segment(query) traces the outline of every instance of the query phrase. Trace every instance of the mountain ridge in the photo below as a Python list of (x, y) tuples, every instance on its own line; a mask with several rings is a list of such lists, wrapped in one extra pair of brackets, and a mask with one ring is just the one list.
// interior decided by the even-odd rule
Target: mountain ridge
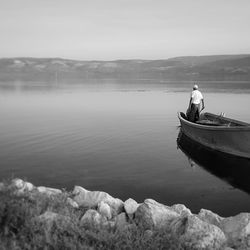
[(0, 81), (11, 81), (15, 80), (26, 81), (53, 81), (55, 74), (59, 74), (61, 81), (82, 80), (96, 78), (139, 79), (145, 78), (150, 79), (183, 80), (221, 80), (250, 81), (250, 54), (241, 54), (237, 55), (219, 55), (191, 56), (175, 57), (166, 59), (150, 60), (137, 59), (125, 60), (109, 60), (105, 61), (93, 60), (76, 60), (60, 58), (44, 58), (24, 57), (0, 58)]

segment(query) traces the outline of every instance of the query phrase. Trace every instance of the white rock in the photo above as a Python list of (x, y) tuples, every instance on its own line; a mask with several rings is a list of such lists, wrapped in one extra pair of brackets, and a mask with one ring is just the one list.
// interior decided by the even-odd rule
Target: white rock
[(130, 198), (128, 199), (124, 202), (124, 208), (130, 219), (131, 217), (131, 220), (136, 211), (139, 206), (139, 204), (134, 200)]
[(111, 229), (115, 228), (116, 224), (116, 222), (112, 220), (108, 221), (105, 222), (104, 220), (103, 227)]
[(107, 221), (107, 219), (95, 210), (91, 209), (87, 210), (81, 219), (80, 222), (81, 225), (86, 226), (91, 228), (92, 227), (98, 228), (104, 226)]
[(126, 213), (122, 212), (124, 213), (119, 213), (121, 214), (117, 215), (115, 222), (116, 220), (116, 225), (117, 229), (124, 229), (128, 224), (127, 220)]
[(38, 220), (43, 222), (48, 221), (52, 221), (56, 220), (56, 217), (57, 219), (59, 215), (57, 213), (49, 211), (46, 211), (46, 212), (42, 214), (37, 217)]
[(183, 216), (184, 215), (192, 215), (191, 211), (186, 206), (182, 204), (176, 204), (172, 206), (171, 205), (171, 209), (172, 209), (179, 214)]
[(224, 234), (221, 229), (214, 225), (209, 224), (201, 220), (195, 215), (191, 215), (189, 216), (182, 216), (176, 219), (171, 223), (170, 227), (172, 232), (179, 240), (184, 249), (200, 250), (201, 249), (220, 249), (226, 243), (226, 238)]
[(16, 190), (15, 194), (20, 195), (18, 194), (23, 194), (25, 192), (29, 192), (33, 190), (34, 189), (34, 185), (32, 183), (23, 181), (23, 180), (17, 178), (17, 179), (12, 180), (11, 187), (14, 187)]
[(18, 178), (14, 179), (13, 179), (11, 183), (11, 186), (17, 189), (22, 189), (24, 186), (24, 181)]
[(4, 183), (0, 182), (0, 191), (4, 191), (5, 190), (5, 186)]
[(142, 204), (138, 207), (136, 212), (135, 215), (135, 219), (138, 225), (142, 226), (146, 229), (158, 228), (167, 227), (173, 219), (174, 219), (180, 216), (180, 215), (170, 208), (151, 199), (146, 199), (143, 204)]
[(75, 187), (72, 194), (74, 195), (74, 198), (73, 198), (80, 206), (89, 207), (95, 207), (102, 201), (108, 200), (109, 196), (108, 194), (104, 192), (94, 191), (89, 191), (79, 186), (75, 186)]
[(100, 214), (104, 216), (109, 220), (112, 218), (112, 213), (111, 209), (109, 205), (103, 201), (101, 201), (98, 205), (98, 210), (97, 210)]
[(152, 238), (153, 234), (153, 231), (148, 229), (148, 231), (147, 229), (144, 233), (144, 237), (148, 239), (151, 238)]
[(124, 207), (124, 205), (123, 201), (117, 198), (113, 198), (112, 196), (109, 196), (109, 198), (104, 200), (104, 202), (108, 204), (112, 209), (112, 216), (115, 216), (119, 214), (123, 211)]
[(61, 194), (62, 192), (62, 191), (58, 189), (45, 187), (44, 186), (41, 186), (37, 187), (38, 192), (43, 193), (47, 195), (54, 195)]
[(54, 212), (48, 211), (46, 211), (46, 212), (35, 218), (35, 220), (39, 222), (44, 224), (46, 228), (50, 230), (54, 223), (55, 224), (59, 224), (65, 226), (69, 226), (71, 222), (71, 221), (70, 217), (61, 215)]
[(29, 192), (33, 190), (34, 189), (34, 185), (33, 184), (29, 182), (25, 182), (24, 185), (25, 191), (29, 191)]
[(24, 181), (23, 186), (22, 188), (17, 190), (17, 193), (20, 194), (26, 192), (31, 192), (35, 188), (33, 184), (29, 182), (25, 182)]
[(228, 238), (229, 246), (235, 248), (246, 249), (250, 249), (250, 213), (241, 213), (233, 217), (229, 217), (224, 219), (221, 223), (221, 227), (225, 234)]
[(77, 196), (81, 196), (80, 195), (84, 197), (89, 191), (88, 190), (83, 188), (84, 187), (76, 186), (75, 186), (72, 192), (72, 193), (75, 197), (76, 200), (82, 198)]
[(75, 201), (81, 206), (92, 208), (98, 206), (98, 204), (102, 201), (106, 203), (112, 208), (112, 213), (115, 214), (113, 215), (118, 214), (122, 211), (123, 207), (123, 202), (119, 199), (114, 198), (107, 193), (99, 191), (89, 191), (79, 186), (75, 186), (74, 191), (73, 189), (74, 201)]
[(75, 201), (68, 197), (67, 199), (67, 203), (74, 208), (78, 209), (79, 207), (79, 206)]
[(224, 218), (219, 216), (219, 215), (216, 214), (209, 210), (203, 209), (201, 209), (198, 215), (197, 215), (200, 220), (201, 218), (201, 220), (210, 224), (217, 225), (215, 226), (221, 227), (221, 223)]

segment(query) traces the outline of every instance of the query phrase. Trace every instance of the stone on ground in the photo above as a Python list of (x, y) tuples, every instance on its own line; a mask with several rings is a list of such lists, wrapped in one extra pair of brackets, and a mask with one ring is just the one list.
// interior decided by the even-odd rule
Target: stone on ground
[(130, 198), (128, 199), (124, 202), (124, 207), (125, 211), (129, 217), (131, 219), (132, 219), (134, 214), (135, 214), (136, 211), (139, 206), (139, 204), (134, 200)]
[(121, 213), (118, 215), (117, 216), (115, 220), (115, 225), (118, 229), (122, 229), (126, 228), (126, 227), (128, 224), (126, 214), (124, 211), (123, 213)]
[(119, 199), (114, 198), (107, 193), (106, 192), (96, 191), (89, 191), (79, 186), (75, 186), (74, 190), (73, 191), (74, 198), (73, 198), (79, 205), (80, 206), (91, 208), (97, 207), (100, 202), (102, 201), (109, 205), (112, 209), (112, 213), (117, 214), (118, 214), (122, 211), (123, 207), (123, 202)]
[(170, 225), (171, 231), (180, 241), (181, 245), (186, 249), (194, 250), (209, 249), (222, 249), (226, 242), (226, 238), (224, 234), (221, 229), (214, 225), (212, 225), (201, 220), (195, 215), (191, 215), (189, 216), (182, 216), (174, 220)]
[(141, 226), (145, 229), (161, 228), (166, 227), (169, 225), (172, 220), (180, 216), (179, 214), (172, 209), (151, 199), (146, 199), (137, 209), (136, 213), (135, 214), (135, 220), (139, 226)]
[(3, 182), (0, 182), (0, 191), (4, 191), (5, 190), (5, 186)]
[(102, 201), (98, 204), (98, 208), (97, 210), (98, 212), (109, 220), (112, 218), (112, 212), (111, 208), (108, 204), (103, 201)]
[(12, 186), (15, 190), (16, 188), (16, 192), (15, 192), (17, 195), (22, 194), (25, 192), (31, 192), (35, 188), (33, 184), (29, 182), (26, 182), (18, 178), (14, 179), (13, 179), (11, 183), (11, 188)]
[(85, 212), (85, 213), (82, 217), (80, 221), (80, 223), (83, 227), (84, 226), (92, 228), (99, 228), (105, 225), (106, 225), (107, 219), (95, 210), (91, 209), (90, 209)]
[(62, 215), (59, 214), (54, 212), (48, 211), (47, 211), (34, 219), (36, 220), (36, 221), (41, 223), (44, 224), (45, 228), (49, 230), (50, 230), (53, 225), (55, 224), (60, 225), (65, 227), (69, 227), (71, 225), (71, 221), (70, 217)]
[(238, 249), (250, 249), (250, 213), (241, 213), (237, 215), (232, 217), (225, 218), (221, 223), (221, 227), (228, 239), (229, 246)]
[(201, 209), (198, 215), (197, 215), (200, 220), (201, 218), (201, 220), (210, 224), (212, 224), (216, 226), (221, 227), (221, 223), (224, 218), (219, 216), (219, 215), (216, 214), (209, 210), (203, 209)]
[(43, 186), (39, 186), (38, 188), (37, 186), (37, 191), (44, 194), (49, 195), (47, 196), (61, 194), (62, 192), (62, 191), (58, 189), (45, 187)]
[(190, 210), (191, 209), (188, 209), (185, 205), (181, 204), (176, 204), (172, 206), (171, 205), (171, 209), (172, 209), (179, 214), (183, 216), (184, 215), (190, 215), (192, 214)]
[(78, 203), (74, 201), (74, 200), (69, 197), (68, 197), (66, 201), (67, 201), (67, 205), (68, 204), (74, 208), (78, 209), (79, 207)]
[(11, 186), (17, 189), (22, 189), (24, 186), (24, 181), (18, 178), (14, 179), (13, 179), (11, 183)]

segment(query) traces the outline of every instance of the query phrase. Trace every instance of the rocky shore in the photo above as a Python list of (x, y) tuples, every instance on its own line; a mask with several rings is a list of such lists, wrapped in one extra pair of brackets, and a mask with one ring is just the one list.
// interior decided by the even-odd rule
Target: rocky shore
[[(14, 179), (7, 183), (0, 183), (0, 193), (5, 193), (11, 190), (18, 197), (27, 196), (31, 198), (41, 194), (48, 197), (59, 196), (63, 194), (66, 195), (65, 205), (69, 206), (76, 211), (84, 208), (84, 213), (79, 216), (78, 224), (86, 228), (99, 229), (109, 228), (122, 231), (130, 230), (131, 227), (136, 227), (148, 238), (152, 237), (156, 231), (169, 231), (177, 240), (179, 245), (184, 249), (250, 249), (250, 213), (241, 213), (235, 216), (224, 218), (206, 209), (201, 209), (198, 214), (193, 214), (184, 204), (177, 204), (169, 206), (159, 203), (152, 199), (147, 199), (142, 203), (138, 203), (134, 200), (130, 198), (125, 201), (113, 197), (107, 193), (99, 191), (91, 191), (79, 186), (75, 186), (72, 192), (68, 192), (57, 189), (42, 186), (36, 187), (31, 183), (18, 179)], [(70, 225), (72, 218), (54, 211), (45, 210), (33, 219), (43, 224), (45, 228), (50, 229), (54, 223), (60, 222), (66, 225)]]

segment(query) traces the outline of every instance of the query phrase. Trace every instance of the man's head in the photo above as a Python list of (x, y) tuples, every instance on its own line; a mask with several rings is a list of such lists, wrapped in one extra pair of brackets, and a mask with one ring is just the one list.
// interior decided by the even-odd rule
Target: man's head
[(198, 89), (198, 85), (196, 83), (193, 87), (193, 90), (197, 90)]

